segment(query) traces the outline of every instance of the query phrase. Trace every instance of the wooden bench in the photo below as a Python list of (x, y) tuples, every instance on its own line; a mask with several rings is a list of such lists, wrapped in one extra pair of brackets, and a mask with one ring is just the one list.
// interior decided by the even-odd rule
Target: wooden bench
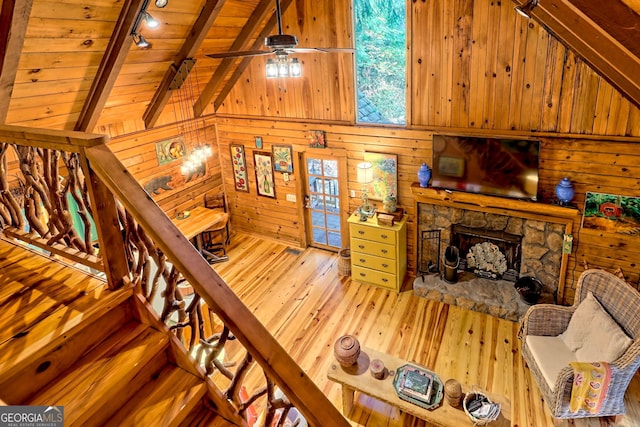
[[(394, 372), (408, 362), (399, 358), (369, 349), (363, 348), (357, 363), (354, 367), (344, 368), (335, 361), (330, 367), (328, 373), (329, 379), (342, 385), (343, 414), (348, 417), (354, 404), (354, 393), (358, 391), (395, 407), (402, 411), (433, 424), (444, 427), (453, 426), (473, 426), (473, 423), (464, 411), (461, 404), (458, 408), (450, 406), (444, 397), (439, 407), (430, 410), (424, 409), (419, 406), (403, 400), (397, 396), (393, 383), (393, 375), (389, 374), (382, 380), (375, 379), (369, 372), (369, 365), (371, 360), (378, 359), (382, 361), (387, 369)], [(509, 400), (504, 397), (491, 394), (483, 391), (492, 401), (501, 404), (501, 414), (497, 420), (488, 425), (493, 426), (502, 426), (509, 427), (511, 423), (511, 408)], [(463, 393), (470, 391), (470, 387), (462, 385)], [(440, 378), (443, 383), (449, 378)]]

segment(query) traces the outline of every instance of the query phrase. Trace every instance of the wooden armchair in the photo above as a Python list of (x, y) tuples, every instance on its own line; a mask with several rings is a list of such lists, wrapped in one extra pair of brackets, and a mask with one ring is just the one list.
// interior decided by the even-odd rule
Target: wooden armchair
[[(578, 281), (574, 304), (570, 307), (547, 304), (536, 305), (529, 308), (522, 321), (519, 336), (522, 341), (523, 356), (550, 410), (551, 414), (555, 419), (616, 416), (625, 414), (624, 395), (631, 380), (640, 365), (640, 294), (627, 283), (614, 275), (602, 270), (591, 269), (583, 272)], [(628, 347), (612, 360), (588, 360), (589, 354), (572, 353), (579, 355), (578, 362), (607, 362), (610, 369), (610, 378), (607, 391), (598, 402), (597, 411), (580, 409), (571, 411), (570, 405), (574, 380), (574, 368), (566, 361), (571, 360), (571, 354), (563, 354), (562, 343), (567, 342), (565, 331), (578, 307), (587, 298), (593, 301), (594, 296), (600, 306), (619, 328)], [(595, 319), (586, 322), (579, 332), (585, 334), (602, 327)], [(587, 344), (580, 348), (588, 348)]]
[(228, 256), (226, 252), (226, 246), (230, 243), (229, 220), (229, 215), (227, 212), (226, 202), (224, 193), (221, 193), (212, 195), (204, 194), (204, 207), (209, 209), (220, 210), (225, 213), (222, 219), (211, 228), (201, 233), (202, 241), (202, 252), (206, 259), (211, 263), (226, 261), (228, 260)]

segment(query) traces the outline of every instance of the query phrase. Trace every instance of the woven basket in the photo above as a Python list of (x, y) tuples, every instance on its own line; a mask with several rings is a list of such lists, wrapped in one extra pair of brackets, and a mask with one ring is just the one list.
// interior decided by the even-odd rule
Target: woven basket
[(344, 248), (339, 251), (338, 271), (339, 275), (344, 276), (351, 276), (351, 271), (350, 248)]
[(469, 418), (474, 424), (474, 426), (481, 426), (486, 425), (498, 418), (499, 412), (492, 417), (482, 418), (478, 418), (474, 416), (469, 412), (467, 407), (470, 401), (474, 399), (477, 396), (481, 396), (486, 398), (489, 403), (493, 402), (483, 393), (479, 391), (471, 391), (465, 394), (463, 401), (463, 408), (465, 412)]

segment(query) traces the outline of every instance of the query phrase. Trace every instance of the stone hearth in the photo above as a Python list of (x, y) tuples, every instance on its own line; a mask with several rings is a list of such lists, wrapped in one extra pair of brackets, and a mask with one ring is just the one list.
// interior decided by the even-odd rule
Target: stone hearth
[[(504, 280), (495, 280), (480, 278), (469, 272), (460, 272), (458, 282), (454, 284), (450, 284), (441, 279), (439, 275), (430, 274), (416, 277), (413, 283), (414, 295), (441, 302), (467, 309), (484, 313), (497, 317), (516, 322), (520, 320), (531, 305), (524, 303), (515, 289), (513, 282)], [(545, 301), (540, 302), (553, 302)]]

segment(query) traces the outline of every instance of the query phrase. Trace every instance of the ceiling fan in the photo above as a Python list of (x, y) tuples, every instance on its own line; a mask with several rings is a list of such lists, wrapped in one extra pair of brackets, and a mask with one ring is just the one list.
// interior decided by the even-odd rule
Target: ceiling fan
[(270, 50), (257, 50), (231, 51), (208, 54), (204, 55), (215, 59), (267, 55), (274, 54), (280, 62), (287, 59), (288, 54), (293, 53), (336, 52), (351, 53), (355, 50), (351, 48), (298, 48), (297, 45), (298, 44), (297, 37), (293, 35), (283, 34), (282, 29), (280, 0), (275, 0), (276, 6), (276, 14), (278, 30), (278, 34), (269, 35), (265, 39), (264, 46)]

